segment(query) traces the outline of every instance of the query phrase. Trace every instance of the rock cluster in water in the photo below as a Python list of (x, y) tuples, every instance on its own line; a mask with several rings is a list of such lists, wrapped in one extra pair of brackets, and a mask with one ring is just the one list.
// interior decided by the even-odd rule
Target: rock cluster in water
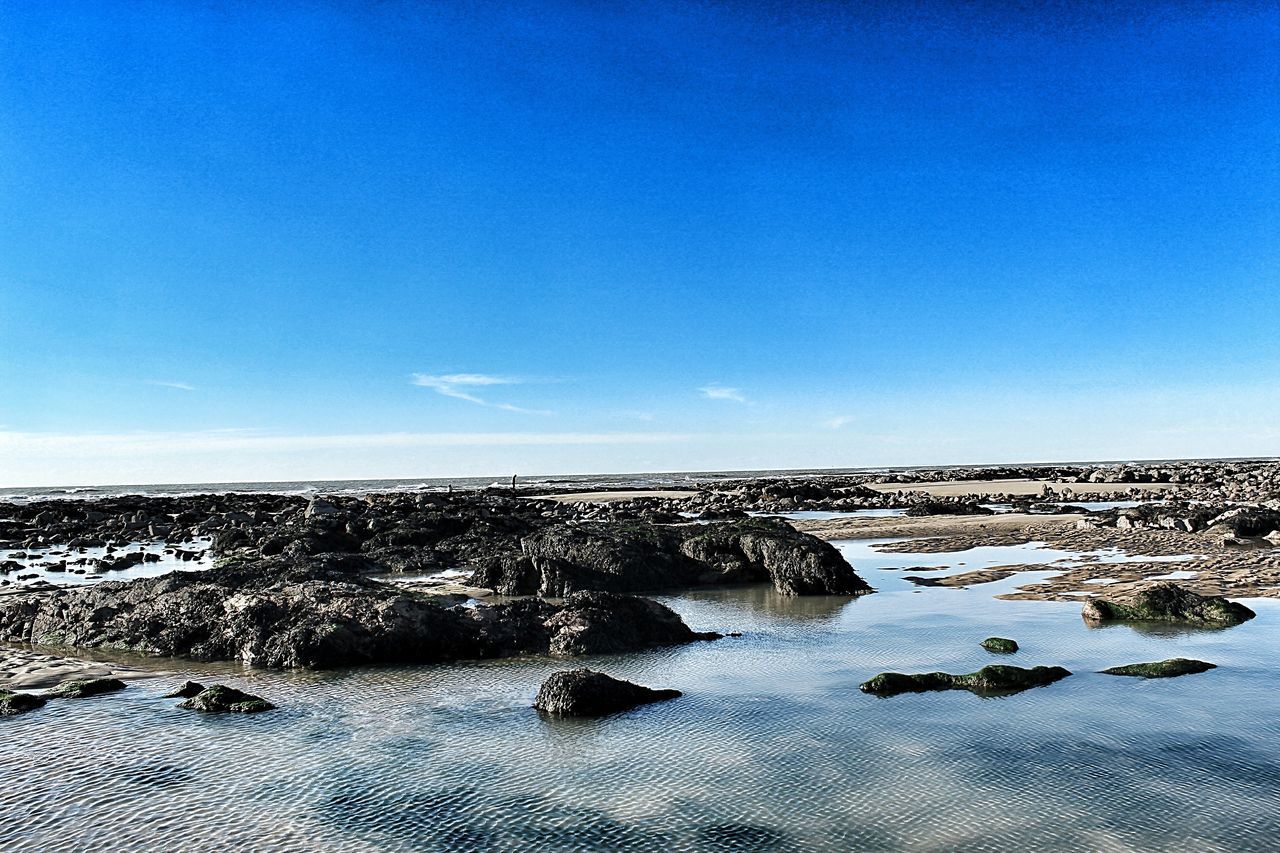
[(600, 716), (615, 713), (641, 705), (679, 697), (682, 692), (672, 689), (653, 689), (615, 678), (602, 673), (583, 668), (553, 673), (541, 686), (535, 701), (535, 708), (545, 714), (556, 716), (574, 716), (583, 717)]
[[(276, 707), (260, 697), (249, 694), (225, 685), (215, 684), (206, 688), (202, 686), (200, 690), (181, 703), (178, 707), (213, 713), (257, 713), (272, 710)], [(196, 684), (188, 681), (188, 685)]]
[(229, 660), (274, 667), (319, 667), (392, 662), (421, 662), (497, 657), (523, 653), (580, 654), (620, 652), (714, 638), (720, 635), (694, 632), (670, 609), (652, 600), (604, 592), (577, 592), (558, 604), (535, 598), (494, 605), (467, 606), (375, 581), (362, 574), (367, 567), (359, 556), (338, 556), (297, 561), (279, 558), (238, 563), (198, 573), (177, 573), (129, 582), (104, 582), (88, 587), (0, 598), (0, 641), (111, 649), (208, 661)]
[(1019, 649), (1017, 642), (1011, 639), (998, 637), (990, 637), (982, 641), (981, 646), (990, 652), (1007, 654), (1016, 653)]
[(982, 695), (1005, 695), (1049, 684), (1071, 675), (1070, 671), (1058, 666), (1039, 666), (1028, 668), (1003, 665), (988, 665), (974, 673), (955, 675), (942, 672), (907, 674), (892, 672), (881, 673), (859, 686), (862, 691), (880, 696), (891, 696), (909, 692), (923, 692), (961, 689)]
[(1138, 663), (1108, 668), (1100, 671), (1105, 674), (1149, 678), (1165, 678), (1200, 673), (1216, 668), (1215, 664), (1192, 659), (1175, 658), (1156, 662)]
[(1082, 617), (1086, 622), (1095, 624), (1111, 621), (1150, 622), (1177, 622), (1215, 627), (1232, 626), (1254, 618), (1255, 613), (1247, 607), (1218, 596), (1202, 596), (1183, 588), (1172, 582), (1163, 582), (1139, 590), (1129, 602), (1110, 601), (1103, 599), (1088, 599), (1083, 606)]

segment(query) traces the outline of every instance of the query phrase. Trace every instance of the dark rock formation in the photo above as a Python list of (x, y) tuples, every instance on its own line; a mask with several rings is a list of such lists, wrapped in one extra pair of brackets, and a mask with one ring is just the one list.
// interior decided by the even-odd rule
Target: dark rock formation
[(570, 596), (561, 604), (529, 600), (491, 606), (467, 607), (371, 580), (362, 574), (363, 558), (351, 554), (296, 562), (281, 558), (234, 564), (198, 573), (178, 573), (130, 582), (104, 582), (90, 587), (0, 598), (0, 640), (64, 646), (125, 649), (146, 654), (211, 660), (233, 660), (273, 667), (322, 667), (393, 662), (425, 662), (531, 653), (575, 654), (631, 651), (658, 645), (685, 643), (717, 636), (692, 632), (674, 612), (659, 603), (617, 594), (583, 593)]
[(261, 698), (224, 685), (216, 684), (208, 687), (181, 703), (178, 707), (207, 712), (257, 713), (274, 709), (274, 705)]
[(600, 716), (626, 710), (640, 705), (680, 697), (680, 691), (671, 689), (656, 690), (587, 669), (555, 672), (541, 685), (534, 706), (544, 714), (559, 716)]
[(880, 696), (892, 696), (907, 692), (919, 692), (961, 689), (981, 695), (1006, 695), (1052, 683), (1070, 675), (1069, 671), (1061, 667), (1037, 666), (1029, 669), (1003, 665), (988, 665), (974, 673), (959, 675), (937, 672), (920, 674), (882, 673), (859, 686), (862, 691)]
[(206, 689), (204, 685), (193, 681), (187, 681), (169, 693), (164, 694), (162, 698), (191, 698), (197, 695)]
[(764, 519), (706, 525), (662, 526), (628, 522), (550, 526), (520, 540), (520, 551), (491, 556), (472, 576), (470, 583), (506, 594), (532, 594), (559, 596), (584, 589), (626, 592), (771, 581), (781, 593), (791, 595), (818, 594), (858, 595), (872, 591), (831, 545), (779, 521)]
[(981, 642), (982, 647), (991, 652), (998, 653), (1014, 653), (1018, 651), (1019, 647), (1016, 641), (1011, 639), (996, 637), (990, 637)]
[(1217, 667), (1215, 664), (1191, 659), (1175, 658), (1156, 662), (1139, 663), (1109, 668), (1101, 671), (1105, 674), (1124, 676), (1133, 676), (1147, 678), (1165, 678), (1200, 673)]
[(1087, 623), (1100, 623), (1110, 621), (1164, 622), (1181, 622), (1213, 627), (1224, 627), (1238, 624), (1253, 618), (1255, 613), (1245, 606), (1217, 596), (1201, 596), (1170, 582), (1164, 582), (1147, 587), (1139, 591), (1131, 602), (1125, 603), (1096, 599), (1088, 599), (1083, 606), (1082, 617)]
[(14, 716), (43, 706), (47, 703), (44, 697), (32, 694), (15, 692), (0, 689), (0, 717)]
[(75, 679), (63, 682), (45, 693), (47, 698), (85, 698), (125, 689), (126, 685), (123, 681), (113, 678), (96, 678), (92, 679)]
[(937, 515), (993, 515), (995, 511), (972, 501), (945, 501), (931, 500), (916, 504), (907, 510), (907, 515), (914, 517)]

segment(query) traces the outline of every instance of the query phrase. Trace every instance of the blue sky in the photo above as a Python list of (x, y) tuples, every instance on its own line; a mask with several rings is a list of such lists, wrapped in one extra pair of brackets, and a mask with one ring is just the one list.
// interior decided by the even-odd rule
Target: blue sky
[(876, 465), (1280, 453), (1280, 333), (1280, 10), (1272, 3), (883, 4), (787, 3), (17, 3), (0, 3), (0, 485)]

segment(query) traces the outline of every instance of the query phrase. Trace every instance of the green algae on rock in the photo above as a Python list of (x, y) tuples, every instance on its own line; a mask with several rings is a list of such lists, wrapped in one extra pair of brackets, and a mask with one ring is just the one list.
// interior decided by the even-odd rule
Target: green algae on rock
[(1151, 678), (1166, 678), (1199, 673), (1215, 668), (1215, 664), (1192, 659), (1175, 658), (1154, 662), (1138, 663), (1108, 668), (1100, 671), (1105, 674)]
[(93, 679), (75, 679), (64, 682), (49, 691), (46, 695), (53, 698), (85, 698), (125, 689), (126, 685), (123, 681), (113, 678), (95, 678)]
[(1019, 647), (1016, 641), (1007, 638), (995, 637), (990, 637), (982, 641), (981, 646), (990, 652), (1001, 653), (1014, 653), (1018, 651)]
[(980, 695), (1006, 695), (1049, 684), (1071, 675), (1065, 668), (1054, 666), (1039, 666), (1028, 668), (1003, 665), (988, 665), (973, 673), (956, 675), (940, 672), (917, 674), (907, 674), (892, 672), (881, 673), (859, 686), (862, 691), (880, 696), (891, 696), (903, 693), (961, 689)]
[(13, 692), (5, 690), (0, 690), (0, 717), (14, 716), (41, 707), (46, 704), (46, 698), (34, 694)]
[(1088, 599), (1083, 606), (1082, 617), (1087, 623), (1099, 623), (1109, 621), (1155, 622), (1180, 622), (1217, 627), (1236, 625), (1253, 618), (1256, 614), (1247, 607), (1218, 596), (1202, 596), (1167, 581), (1139, 590), (1130, 604), (1098, 599)]
[(180, 703), (177, 707), (209, 712), (255, 713), (275, 709), (274, 705), (261, 698), (225, 685), (215, 684), (203, 689), (197, 694)]

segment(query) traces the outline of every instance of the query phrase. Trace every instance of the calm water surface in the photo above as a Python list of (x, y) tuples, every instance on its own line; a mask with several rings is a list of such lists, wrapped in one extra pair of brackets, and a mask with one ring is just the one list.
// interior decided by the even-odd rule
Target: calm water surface
[[(0, 849), (252, 850), (495, 849), (522, 850), (655, 849), (697, 850), (816, 849), (1010, 850), (1023, 849), (1273, 850), (1280, 842), (1280, 700), (1276, 693), (1277, 602), (1251, 600), (1260, 617), (1228, 631), (1089, 629), (1073, 604), (995, 601), (991, 596), (1018, 580), (964, 589), (915, 588), (885, 566), (977, 565), (978, 554), (875, 554), (863, 543), (845, 551), (880, 593), (862, 598), (783, 598), (764, 588), (709, 591), (664, 598), (697, 629), (742, 630), (745, 636), (649, 653), (572, 662), (543, 659), (321, 673), (287, 673), (182, 665), (175, 677), (138, 682), (122, 693), (79, 702), (63, 701), (0, 723)], [(650, 685), (681, 688), (681, 699), (594, 721), (544, 721), (529, 706), (541, 680), (552, 670), (585, 664)], [(1054, 685), (995, 700), (956, 691), (878, 699), (859, 692), (857, 684), (881, 670), (968, 672), (996, 660), (1024, 665), (1061, 664), (1077, 674)], [(203, 716), (158, 698), (174, 680), (222, 678), (277, 702), (281, 710), (254, 717)], [(1218, 662), (1220, 669), (1178, 679), (1147, 681), (1096, 674), (1104, 666), (1177, 656)], [(992, 634), (1016, 638), (1023, 651), (998, 659), (977, 645)]]

